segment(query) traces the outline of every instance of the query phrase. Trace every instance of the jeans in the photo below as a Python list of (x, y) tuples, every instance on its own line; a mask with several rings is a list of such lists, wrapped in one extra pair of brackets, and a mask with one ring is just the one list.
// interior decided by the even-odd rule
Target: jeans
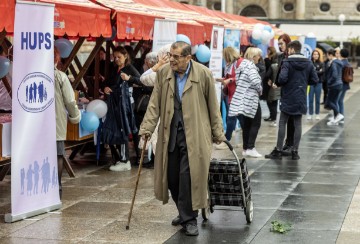
[(261, 125), (261, 111), (260, 104), (259, 102), (257, 111), (254, 118), (252, 118), (242, 115), (240, 115), (240, 121), (242, 129), (243, 145), (243, 150), (252, 149), (255, 147), (255, 143), (259, 129)]
[(320, 100), (322, 87), (322, 83), (318, 83), (315, 85), (311, 85), (308, 97), (309, 101), (309, 115), (313, 115), (314, 105), (314, 94), (315, 96), (315, 113), (317, 116), (320, 112)]
[(344, 99), (346, 92), (348, 89), (347, 87), (343, 86), (342, 92), (341, 92), (338, 103), (339, 109), (339, 114), (340, 112), (343, 116), (344, 114)]
[(302, 115), (290, 115), (283, 112), (280, 113), (279, 126), (277, 142), (277, 148), (278, 150), (282, 150), (282, 148), (285, 136), (285, 128), (288, 123), (289, 118), (292, 118), (294, 126), (293, 135), (291, 135), (293, 138), (293, 150), (297, 152), (301, 138), (302, 130)]
[(339, 112), (339, 100), (342, 90), (342, 86), (335, 86), (337, 87), (333, 87), (329, 88), (327, 100), (328, 107), (334, 111), (334, 117), (336, 117)]
[(239, 116), (227, 116), (226, 125), (226, 131), (225, 136), (228, 141), (230, 141), (232, 137), (232, 134), (235, 129), (237, 121), (238, 119), (240, 124), (241, 124), (241, 120), (240, 122), (241, 117)]

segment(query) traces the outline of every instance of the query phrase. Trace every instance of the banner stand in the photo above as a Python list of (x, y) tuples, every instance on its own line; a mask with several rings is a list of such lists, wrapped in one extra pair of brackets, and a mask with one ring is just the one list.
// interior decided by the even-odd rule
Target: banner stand
[(36, 210), (22, 214), (16, 215), (12, 215), (11, 213), (5, 214), (5, 221), (6, 223), (10, 223), (25, 219), (31, 217), (46, 213), (56, 210), (60, 209), (62, 206), (61, 202), (60, 204), (58, 204), (44, 208)]

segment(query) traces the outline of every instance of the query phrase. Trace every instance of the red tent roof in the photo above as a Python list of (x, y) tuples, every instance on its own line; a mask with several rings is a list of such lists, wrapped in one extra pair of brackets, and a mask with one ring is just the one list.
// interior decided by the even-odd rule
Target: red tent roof
[(0, 3), (0, 31), (2, 31), (4, 30), (9, 33), (13, 33), (14, 29), (14, 24), (15, 4), (15, 0), (1, 0)]
[[(69, 36), (82, 36), (86, 37), (90, 36), (94, 37), (98, 37), (102, 35), (105, 37), (110, 37), (112, 33), (111, 27), (110, 16), (111, 10), (100, 6), (87, 0), (38, 0), (38, 2), (55, 3), (55, 13), (54, 34), (58, 36), (62, 36), (66, 34)], [(0, 30), (4, 29), (9, 33), (13, 33), (14, 29), (15, 0), (1, 0), (0, 3), (0, 24)]]

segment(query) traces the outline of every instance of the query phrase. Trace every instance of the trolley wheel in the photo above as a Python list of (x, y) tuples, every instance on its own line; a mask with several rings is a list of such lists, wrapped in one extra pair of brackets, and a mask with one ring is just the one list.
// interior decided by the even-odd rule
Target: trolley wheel
[(247, 207), (243, 210), (245, 210), (245, 214), (247, 223), (251, 223), (253, 219), (253, 202), (250, 200), (248, 200), (246, 206)]

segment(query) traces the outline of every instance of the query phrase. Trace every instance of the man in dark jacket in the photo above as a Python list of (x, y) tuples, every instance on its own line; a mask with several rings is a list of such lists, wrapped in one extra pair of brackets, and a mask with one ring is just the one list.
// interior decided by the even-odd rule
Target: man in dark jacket
[(328, 107), (333, 110), (334, 115), (327, 124), (331, 126), (336, 125), (345, 117), (340, 113), (339, 108), (339, 101), (343, 88), (342, 74), (343, 68), (343, 64), (341, 60), (337, 59), (335, 55), (336, 53), (334, 49), (327, 50), (327, 54), (330, 64), (327, 74), (328, 97), (327, 102)]
[(314, 67), (309, 59), (300, 54), (301, 48), (301, 43), (298, 41), (292, 41), (287, 46), (289, 54), (289, 57), (283, 61), (283, 64), (279, 75), (278, 84), (282, 87), (281, 91), (280, 108), (281, 113), (280, 116), (277, 145), (269, 155), (265, 155), (265, 158), (277, 159), (281, 159), (282, 155), (281, 149), (283, 145), (287, 123), (290, 117), (294, 120), (294, 141), (292, 153), (292, 159), (295, 160), (301, 159), (298, 154), (298, 149), (302, 132), (302, 115), (307, 113), (307, 104), (306, 93), (308, 82), (310, 84), (314, 84), (318, 82), (318, 77)]

